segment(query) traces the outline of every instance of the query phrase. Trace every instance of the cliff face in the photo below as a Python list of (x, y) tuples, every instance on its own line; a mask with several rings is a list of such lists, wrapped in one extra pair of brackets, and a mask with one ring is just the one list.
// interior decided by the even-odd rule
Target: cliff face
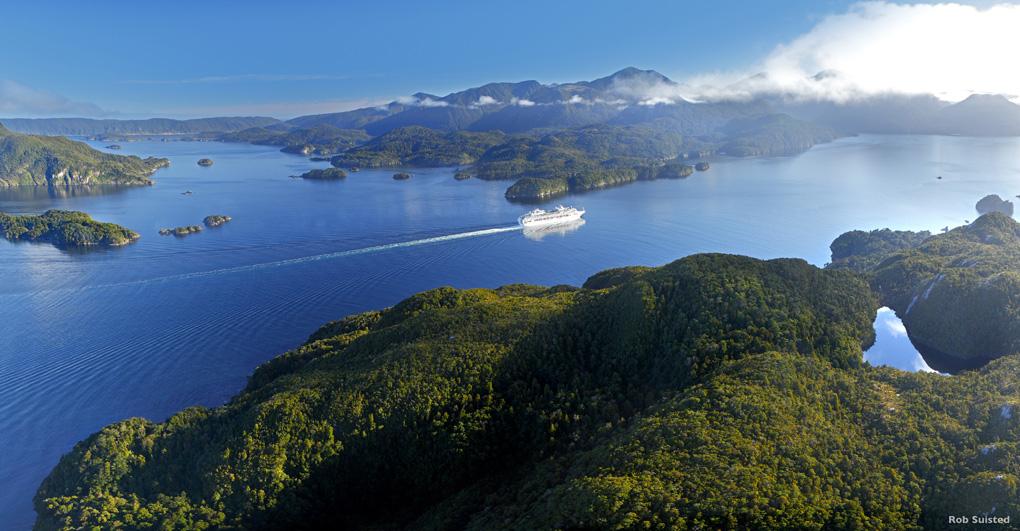
[(0, 125), (0, 186), (123, 184), (153, 184), (148, 177), (159, 168), (170, 165), (167, 159), (130, 157), (100, 152), (83, 143), (70, 140), (64, 137), (51, 137), (39, 135), (24, 135), (10, 132)]
[(1003, 213), (992, 212), (983, 215), (972, 223), (938, 235), (884, 231), (845, 233), (833, 243), (833, 261), (830, 267), (870, 271), (873, 286), (885, 305), (895, 310), (903, 322), (912, 341), (932, 368), (948, 372), (977, 368), (992, 360), (1020, 351), (1020, 224)]
[(1000, 212), (984, 214), (973, 223), (930, 238), (916, 248), (896, 255), (876, 267), (876, 283), (885, 302), (901, 317), (913, 341), (924, 350), (931, 351), (935, 369), (940, 362), (946, 369), (972, 368), (990, 360), (1014, 353), (1020, 348), (1020, 224)]

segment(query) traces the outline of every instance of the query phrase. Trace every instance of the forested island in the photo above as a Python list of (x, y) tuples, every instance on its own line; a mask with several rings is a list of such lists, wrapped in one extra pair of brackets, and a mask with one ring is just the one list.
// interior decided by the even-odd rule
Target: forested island
[[(317, 529), (321, 528), (488, 529), (956, 529), (948, 515), (1020, 516), (1020, 417), (1014, 414), (1020, 392), (1012, 383), (1020, 366), (1020, 223), (992, 212), (963, 227), (936, 236), (886, 230), (848, 233), (833, 241), (833, 262), (823, 270), (796, 259), (761, 260), (724, 254), (693, 255), (661, 267), (618, 268), (595, 274), (580, 287), (513, 285), (492, 289), (439, 288), (409, 297), (391, 308), (353, 315), (321, 327), (302, 346), (258, 367), (243, 391), (221, 408), (188, 408), (160, 424), (137, 418), (113, 424), (84, 440), (62, 458), (34, 497), (39, 529)], [(860, 355), (874, 340), (874, 314), (885, 303), (897, 310), (911, 334), (942, 353), (962, 359), (981, 349), (983, 365), (949, 376), (869, 366)]]
[(222, 225), (232, 220), (231, 216), (219, 215), (209, 215), (202, 220), (204, 224), (209, 227), (214, 227)]
[(57, 210), (50, 210), (39, 216), (0, 214), (0, 227), (6, 239), (13, 241), (30, 241), (49, 242), (59, 246), (120, 246), (134, 241), (140, 237), (136, 232), (115, 224), (97, 222), (84, 212)]
[(327, 169), (315, 169), (295, 177), (299, 177), (303, 179), (320, 180), (335, 180), (344, 179), (348, 176), (346, 172), (338, 168), (329, 168)]
[(180, 226), (175, 228), (159, 229), (159, 235), (172, 235), (180, 237), (199, 232), (204, 230), (201, 226), (195, 225), (190, 226)]
[(39, 185), (141, 184), (153, 184), (148, 177), (158, 169), (169, 165), (169, 159), (150, 157), (144, 160), (136, 156), (125, 156), (101, 152), (83, 143), (57, 137), (12, 133), (0, 124), (0, 186)]
[[(183, 133), (196, 135), (200, 139), (279, 146), (283, 152), (330, 158), (334, 168), (391, 167), (398, 168), (468, 166), (472, 175), (489, 180), (551, 179), (540, 186), (527, 180), (507, 191), (507, 198), (527, 200), (546, 197), (549, 190), (590, 190), (654, 177), (654, 168), (723, 153), (733, 156), (763, 156), (795, 153), (849, 134), (809, 123), (778, 112), (764, 100), (694, 103), (679, 99), (653, 104), (621, 88), (633, 83), (674, 87), (678, 84), (655, 72), (627, 68), (605, 78), (559, 85), (543, 85), (533, 81), (489, 84), (440, 97), (424, 94), (382, 106), (339, 113), (298, 117), (285, 122), (261, 117), (220, 118), (180, 121), (159, 119), (135, 121), (69, 119), (17, 120), (18, 127), (30, 131), (63, 131), (100, 138), (127, 138), (136, 135)], [(70, 181), (104, 182), (103, 172), (71, 166), (71, 170), (50, 169), (33, 174), (31, 182), (37, 184), (69, 175)], [(112, 182), (128, 182), (139, 170), (124, 170)]]

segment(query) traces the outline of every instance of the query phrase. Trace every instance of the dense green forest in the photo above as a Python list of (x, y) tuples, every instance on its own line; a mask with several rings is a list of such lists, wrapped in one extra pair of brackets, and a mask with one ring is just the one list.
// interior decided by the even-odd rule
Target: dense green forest
[(154, 183), (147, 177), (159, 168), (169, 165), (168, 159), (151, 157), (144, 160), (136, 156), (124, 156), (100, 152), (83, 143), (70, 140), (66, 138), (12, 133), (0, 124), (0, 186), (35, 185), (146, 184)]
[(875, 291), (880, 294), (883, 304), (893, 309), (910, 331), (913, 344), (924, 354), (929, 365), (938, 370), (951, 371), (982, 366), (989, 360), (1012, 354), (1020, 350), (1020, 224), (1004, 214), (991, 211), (973, 222), (932, 237), (925, 233), (896, 233), (889, 231), (843, 235), (833, 243), (833, 266), (869, 271)]
[(299, 176), (301, 179), (324, 180), (337, 180), (344, 179), (348, 176), (346, 171), (336, 168), (328, 168), (324, 169), (314, 169)]
[(362, 167), (432, 167), (451, 166), (472, 164), (486, 150), (505, 141), (505, 134), (498, 132), (478, 133), (459, 131), (445, 133), (418, 126), (409, 126), (389, 132), (369, 141), (362, 146), (350, 149), (332, 159), (332, 164), (337, 167), (357, 166)]
[(137, 239), (139, 235), (133, 231), (112, 223), (95, 222), (87, 213), (58, 210), (50, 210), (39, 216), (0, 214), (0, 228), (8, 240), (45, 241), (60, 246), (117, 246), (129, 243)]
[[(140, 418), (114, 423), (75, 446), (42, 484), (35, 499), (38, 530), (113, 529), (952, 529), (948, 515), (1020, 515), (1020, 418), (1012, 414), (1020, 393), (1013, 383), (1020, 364), (1017, 349), (981, 368), (951, 376), (872, 367), (861, 361), (861, 349), (873, 343), (875, 310), (891, 296), (874, 288), (894, 264), (976, 239), (1003, 239), (971, 252), (988, 269), (1012, 266), (996, 260), (1020, 247), (1007, 237), (1020, 226), (1002, 215), (988, 214), (970, 227), (903, 246), (872, 272), (817, 268), (795, 258), (765, 261), (730, 255), (694, 255), (658, 268), (623, 268), (596, 273), (583, 287), (511, 285), (489, 290), (440, 288), (415, 295), (386, 310), (353, 315), (321, 327), (304, 345), (257, 368), (243, 391), (221, 408), (190, 408), (158, 424)], [(857, 244), (849, 248), (888, 251), (888, 246)]]
[(719, 152), (734, 156), (782, 155), (800, 153), (819, 143), (827, 143), (846, 135), (827, 128), (799, 120), (783, 114), (763, 114), (747, 117), (737, 118), (727, 123), (720, 131), (726, 135)]
[(341, 129), (325, 124), (319, 124), (307, 128), (303, 128), (288, 132), (267, 129), (258, 127), (225, 134), (216, 137), (217, 141), (248, 143), (259, 145), (281, 146), (283, 152), (305, 154), (328, 155), (339, 153), (368, 141), (371, 137), (362, 130), (350, 129)]

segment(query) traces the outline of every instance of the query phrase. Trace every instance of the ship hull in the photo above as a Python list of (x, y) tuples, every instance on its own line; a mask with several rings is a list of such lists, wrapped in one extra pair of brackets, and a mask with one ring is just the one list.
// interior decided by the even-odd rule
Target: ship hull
[(545, 215), (528, 218), (527, 216), (523, 216), (518, 220), (519, 224), (525, 227), (532, 227), (547, 226), (568, 223), (580, 219), (585, 211), (581, 210), (576, 210), (566, 213), (551, 212)]

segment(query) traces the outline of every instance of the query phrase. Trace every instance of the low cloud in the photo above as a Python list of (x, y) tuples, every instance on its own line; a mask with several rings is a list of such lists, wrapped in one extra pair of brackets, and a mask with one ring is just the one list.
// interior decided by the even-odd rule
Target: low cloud
[(411, 96), (402, 96), (395, 99), (396, 103), (410, 106), (429, 107), (446, 107), (450, 104), (444, 101), (435, 100), (430, 97), (425, 97), (423, 98)]
[(478, 101), (472, 103), (471, 107), (478, 107), (490, 105), (495, 105), (500, 103), (499, 101), (492, 97), (484, 95), (480, 96)]
[(105, 116), (109, 114), (95, 104), (75, 101), (54, 92), (32, 88), (9, 80), (0, 80), (0, 114), (10, 117), (50, 117), (54, 116), (97, 117)]
[(676, 100), (673, 98), (662, 96), (658, 96), (647, 99), (639, 101), (639, 105), (649, 106), (653, 106), (663, 104), (669, 105), (670, 104), (675, 104)]
[(803, 100), (845, 101), (881, 93), (932, 94), (949, 101), (959, 101), (973, 93), (1020, 94), (1020, 78), (1013, 69), (1020, 57), (1020, 5), (1004, 4), (985, 9), (955, 4), (925, 4), (901, 5), (884, 2), (867, 2), (853, 5), (845, 14), (827, 16), (809, 32), (787, 43), (777, 46), (753, 71), (708, 73), (687, 80), (693, 86), (713, 85), (692, 91), (690, 97), (710, 99), (752, 97), (762, 92)]
[(536, 102), (526, 99), (511, 98), (511, 104), (516, 105), (523, 107), (528, 107), (536, 105)]
[(638, 72), (624, 79), (615, 79), (607, 92), (613, 95), (632, 101), (636, 101), (642, 105), (672, 104), (683, 98), (683, 86), (677, 83), (668, 80), (655, 73), (649, 72)]

